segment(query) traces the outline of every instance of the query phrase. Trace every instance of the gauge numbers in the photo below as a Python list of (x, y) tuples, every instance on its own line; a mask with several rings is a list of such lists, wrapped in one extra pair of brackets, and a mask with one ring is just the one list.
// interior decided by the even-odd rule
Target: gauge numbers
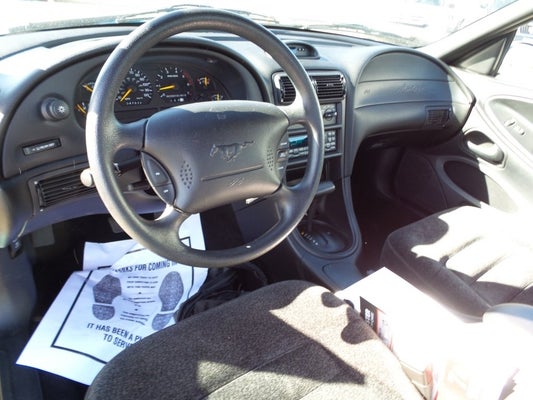
[(144, 105), (149, 104), (152, 99), (153, 93), (152, 85), (147, 75), (142, 70), (135, 68), (131, 68), (124, 80), (119, 90), (116, 100), (118, 104), (126, 106), (139, 105)]

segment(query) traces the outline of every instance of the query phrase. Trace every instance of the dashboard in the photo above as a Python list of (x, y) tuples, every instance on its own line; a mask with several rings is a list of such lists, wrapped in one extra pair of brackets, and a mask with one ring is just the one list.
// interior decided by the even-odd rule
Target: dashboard
[[(84, 131), (86, 117), (99, 70), (112, 50), (128, 32), (129, 28), (108, 27), (66, 31), (60, 40), (52, 34), (27, 35), (27, 48), (0, 58), (0, 139), (1, 147), (0, 212), (9, 217), (0, 223), (0, 247), (6, 247), (26, 234), (66, 219), (107, 212), (94, 188), (83, 183), (80, 177), (88, 167)], [(281, 30), (275, 32), (296, 54), (307, 71), (315, 87), (322, 111), (326, 134), (326, 161), (322, 178), (328, 187), (342, 187), (351, 174), (357, 152), (362, 141), (373, 137), (387, 141), (415, 140), (429, 143), (453, 135), (463, 125), (473, 105), (473, 97), (453, 72), (437, 60), (414, 50), (324, 34), (305, 34)], [(294, 86), (272, 58), (254, 45), (230, 34), (200, 32), (171, 38), (153, 48), (132, 66), (116, 94), (114, 112), (119, 121), (126, 123), (146, 118), (164, 109), (197, 102), (235, 100), (249, 100), (269, 102), (280, 106), (292, 103), (295, 95)], [(140, 213), (161, 211), (162, 203), (150, 188), (140, 162), (139, 153), (125, 151), (117, 155), (115, 166), (120, 185)], [(287, 181), (298, 181), (305, 169), (307, 135), (302, 125), (289, 127), (286, 176)], [(346, 206), (350, 199), (344, 197), (340, 219), (346, 221), (346, 230), (354, 232), (352, 212)], [(353, 252), (357, 244), (353, 238), (346, 248)], [(337, 193), (349, 193), (344, 188)]]
[[(3, 147), (2, 168), (4, 176), (11, 177), (46, 163), (85, 154), (84, 127), (93, 88), (100, 69), (107, 57), (107, 53), (89, 59), (75, 62), (48, 76), (34, 87), (29, 96), (25, 97), (13, 116), (13, 122), (6, 133)], [(204, 51), (189, 50), (185, 53), (179, 49), (169, 50), (160, 48), (140, 59), (129, 71), (116, 95), (115, 114), (118, 120), (126, 123), (142, 119), (168, 107), (200, 101), (222, 101), (226, 99), (241, 99), (260, 98), (258, 91), (251, 86), (252, 78), (237, 64), (222, 55)]]

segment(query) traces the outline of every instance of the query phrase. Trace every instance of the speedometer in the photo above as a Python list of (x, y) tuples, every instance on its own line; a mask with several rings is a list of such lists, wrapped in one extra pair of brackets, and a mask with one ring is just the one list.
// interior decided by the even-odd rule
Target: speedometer
[(124, 80), (121, 86), (116, 99), (117, 103), (124, 106), (141, 105), (145, 105), (151, 102), (153, 94), (152, 84), (146, 74), (142, 70), (135, 68), (131, 68)]
[(194, 89), (193, 81), (189, 73), (176, 66), (163, 66), (156, 75), (155, 82), (156, 90), (163, 101), (167, 103), (183, 103), (191, 101), (193, 97), (193, 87)]

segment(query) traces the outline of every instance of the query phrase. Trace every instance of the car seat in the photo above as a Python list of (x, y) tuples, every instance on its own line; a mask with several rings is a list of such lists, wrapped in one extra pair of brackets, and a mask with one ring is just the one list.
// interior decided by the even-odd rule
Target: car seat
[(533, 240), (527, 218), (521, 218), (490, 208), (479, 208), (471, 206), (462, 206), (432, 215), (394, 231), (387, 237), (382, 250), (380, 264), (396, 273), (456, 312), (479, 318), (492, 306), (504, 303), (521, 303), (533, 305)]
[(372, 399), (376, 398), (397, 399), (421, 399), (420, 394), (403, 371), (399, 361), (355, 311), (327, 289), (302, 281), (286, 281), (269, 285), (181, 321), (177, 324), (149, 336), (129, 347), (112, 359), (100, 372), (88, 390), (86, 399), (185, 399), (198, 398), (223, 399)]

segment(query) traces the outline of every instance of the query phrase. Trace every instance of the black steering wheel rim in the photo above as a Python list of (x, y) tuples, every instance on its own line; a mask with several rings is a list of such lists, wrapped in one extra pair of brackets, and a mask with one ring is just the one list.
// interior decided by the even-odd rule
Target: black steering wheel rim
[[(104, 65), (96, 81), (89, 108), (86, 127), (86, 139), (89, 163), (96, 187), (101, 198), (111, 215), (132, 238), (163, 257), (188, 265), (207, 267), (226, 267), (252, 260), (266, 253), (288, 236), (304, 215), (316, 192), (322, 171), (324, 148), (324, 134), (319, 103), (312, 84), (303, 67), (292, 53), (272, 32), (248, 19), (230, 12), (210, 9), (192, 9), (171, 12), (148, 22), (136, 29), (117, 46)], [(200, 250), (191, 248), (182, 243), (178, 236), (179, 228), (190, 214), (190, 210), (201, 212), (209, 207), (196, 209), (190, 205), (188, 210), (182, 210), (173, 203), (167, 207), (161, 217), (154, 221), (140, 217), (128, 203), (116, 179), (113, 164), (113, 156), (120, 150), (126, 148), (143, 151), (147, 140), (147, 127), (150, 123), (150, 119), (128, 124), (118, 122), (113, 112), (116, 95), (125, 76), (134, 63), (146, 52), (164, 39), (180, 33), (195, 30), (216, 30), (235, 34), (256, 44), (270, 55), (288, 75), (297, 89), (296, 101), (290, 106), (277, 107), (266, 103), (250, 103), (250, 107), (272, 112), (276, 120), (287, 119), (288, 125), (302, 124), (308, 132), (309, 151), (307, 167), (303, 178), (295, 186), (288, 186), (282, 180), (273, 194), (278, 212), (278, 223), (252, 242), (224, 250)], [(223, 114), (227, 108), (249, 106), (240, 102), (218, 102), (226, 104), (218, 106)]]

